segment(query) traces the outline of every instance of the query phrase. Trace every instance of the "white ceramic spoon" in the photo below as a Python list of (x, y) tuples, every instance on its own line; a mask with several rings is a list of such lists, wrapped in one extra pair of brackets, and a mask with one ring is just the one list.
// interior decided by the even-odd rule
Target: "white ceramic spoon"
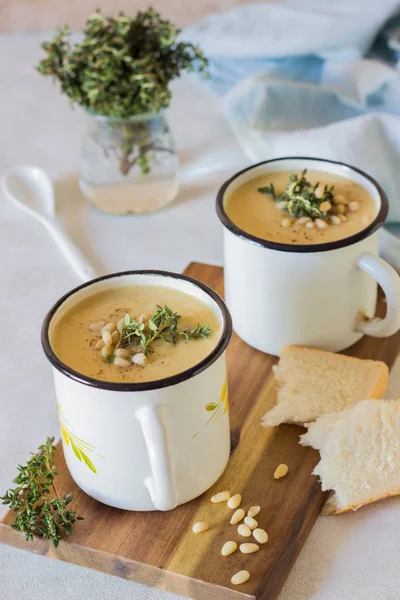
[(75, 245), (58, 223), (56, 217), (53, 185), (47, 174), (41, 169), (35, 166), (27, 165), (20, 165), (8, 171), (2, 178), (1, 187), (3, 194), (16, 206), (36, 219), (45, 226), (72, 267), (83, 281), (87, 281), (96, 277), (96, 273), (83, 254)]

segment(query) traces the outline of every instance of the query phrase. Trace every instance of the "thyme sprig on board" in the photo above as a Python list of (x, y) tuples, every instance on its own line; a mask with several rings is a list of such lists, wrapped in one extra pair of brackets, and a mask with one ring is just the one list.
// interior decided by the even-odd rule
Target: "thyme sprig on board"
[(331, 207), (334, 196), (334, 185), (321, 187), (318, 182), (314, 185), (306, 179), (307, 169), (304, 169), (299, 177), (296, 173), (292, 173), (289, 177), (289, 181), (285, 190), (281, 193), (277, 195), (273, 182), (268, 186), (258, 188), (258, 192), (270, 195), (276, 203), (287, 203), (286, 209), (290, 216), (295, 217), (326, 218)]
[[(59, 498), (54, 483), (54, 479), (57, 474), (53, 456), (57, 448), (53, 445), (54, 437), (48, 438), (45, 443), (40, 445), (36, 453), (31, 453), (31, 457), (25, 465), (18, 465), (18, 475), (13, 481), (17, 486), (6, 491), (5, 495), (0, 498), (3, 504), (9, 505), (12, 510), (18, 513), (12, 527), (24, 533), (27, 541), (33, 541), (33, 535), (40, 535), (45, 539), (51, 540), (54, 546), (58, 546), (62, 531), (68, 535), (72, 533), (73, 525), (77, 520), (83, 520), (75, 512), (67, 508), (72, 499), (72, 494), (68, 493)], [(52, 498), (48, 497), (52, 489), (56, 496)]]
[(187, 328), (183, 329), (179, 329), (180, 314), (173, 312), (171, 308), (166, 305), (163, 306), (157, 305), (158, 311), (146, 322), (140, 323), (132, 318), (128, 313), (125, 316), (124, 326), (121, 337), (120, 347), (129, 347), (139, 345), (142, 352), (146, 355), (153, 351), (153, 344), (158, 338), (167, 343), (171, 343), (176, 344), (180, 339), (184, 339), (188, 341), (192, 339), (207, 338), (211, 332), (209, 325), (200, 325), (199, 323), (192, 329)]

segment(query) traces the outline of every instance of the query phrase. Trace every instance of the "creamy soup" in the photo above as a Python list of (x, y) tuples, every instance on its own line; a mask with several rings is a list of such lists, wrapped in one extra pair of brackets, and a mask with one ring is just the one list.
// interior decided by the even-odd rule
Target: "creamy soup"
[[(221, 335), (221, 325), (218, 317), (211, 308), (200, 300), (186, 293), (168, 288), (147, 285), (119, 287), (99, 292), (79, 302), (63, 314), (52, 330), (50, 341), (53, 351), (65, 364), (81, 374), (104, 381), (121, 382), (138, 382), (158, 380), (181, 372), (197, 364), (211, 352), (216, 345)], [(169, 307), (173, 311), (182, 315), (177, 321), (176, 343), (173, 343), (168, 326), (162, 331), (163, 324), (155, 319), (158, 329), (171, 344), (157, 337), (150, 343), (146, 353), (140, 343), (140, 337), (133, 332), (137, 330), (137, 324), (142, 325), (142, 333), (148, 338), (154, 335), (154, 327), (149, 321), (159, 310), (157, 305)], [(205, 337), (199, 335), (198, 324), (202, 327)], [(128, 313), (128, 329), (125, 319)], [(186, 336), (184, 330), (189, 331)]]
[[(358, 183), (330, 173), (309, 170), (306, 174), (306, 179), (315, 187), (319, 181), (318, 190), (324, 191), (325, 184), (329, 191), (333, 185), (333, 191), (329, 193), (329, 209), (319, 218), (305, 216), (301, 217), (292, 216), (283, 202), (276, 201), (269, 193), (260, 193), (259, 188), (266, 188), (273, 184), (277, 196), (286, 190), (293, 171), (280, 171), (267, 174), (246, 182), (232, 193), (225, 203), (226, 213), (233, 223), (246, 232), (262, 239), (289, 244), (316, 244), (330, 242), (348, 237), (362, 230), (376, 217), (377, 207), (372, 196)], [(302, 177), (300, 171), (295, 171), (298, 177)]]

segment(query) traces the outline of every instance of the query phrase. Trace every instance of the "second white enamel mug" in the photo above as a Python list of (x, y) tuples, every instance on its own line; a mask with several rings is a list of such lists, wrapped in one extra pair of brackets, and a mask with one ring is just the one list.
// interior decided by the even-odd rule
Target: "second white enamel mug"
[[(68, 293), (55, 304), (45, 319), (42, 330), (42, 343), (46, 356), (52, 364), (64, 453), (68, 468), (74, 480), (87, 494), (104, 503), (118, 508), (141, 511), (154, 510), (169, 510), (198, 496), (211, 487), (224, 471), (230, 452), (230, 436), (225, 351), (232, 332), (231, 317), (222, 299), (209, 287), (189, 277), (161, 271), (133, 271), (105, 276), (84, 284)], [(80, 300), (103, 290), (128, 285), (153, 285), (173, 288), (194, 296), (210, 307), (217, 316), (221, 325), (221, 335), (213, 351), (198, 364), (180, 373), (161, 380), (139, 383), (116, 383), (97, 380), (80, 374), (63, 363), (54, 353), (50, 344), (52, 330), (64, 312)]]
[[(222, 186), (217, 196), (217, 213), (224, 227), (224, 266), (225, 300), (232, 315), (234, 331), (247, 343), (257, 349), (273, 355), (279, 355), (281, 348), (289, 344), (303, 345), (336, 352), (351, 346), (365, 334), (380, 337), (392, 335), (400, 328), (400, 278), (393, 268), (378, 256), (379, 229), (384, 222), (388, 212), (388, 200), (380, 185), (367, 174), (352, 166), (324, 159), (288, 157), (262, 162), (237, 173)], [(260, 239), (244, 231), (230, 220), (225, 208), (230, 195), (245, 182), (275, 171), (300, 171), (304, 169), (324, 171), (356, 181), (370, 193), (375, 201), (377, 210), (376, 218), (364, 229), (349, 237), (331, 242), (313, 245), (287, 244)], [(376, 307), (378, 282), (386, 295), (387, 313), (385, 319), (373, 319)]]

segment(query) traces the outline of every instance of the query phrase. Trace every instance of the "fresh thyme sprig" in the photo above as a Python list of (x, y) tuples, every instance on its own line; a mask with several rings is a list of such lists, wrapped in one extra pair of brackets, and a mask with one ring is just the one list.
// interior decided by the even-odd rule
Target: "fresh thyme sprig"
[[(258, 192), (270, 195), (276, 203), (287, 202), (287, 210), (290, 216), (295, 217), (311, 217), (312, 219), (321, 218), (326, 218), (331, 207), (334, 195), (334, 186), (328, 187), (326, 184), (322, 190), (319, 185), (319, 181), (314, 185), (309, 182), (306, 178), (307, 169), (303, 169), (300, 177), (293, 172), (289, 177), (289, 181), (287, 187), (281, 194), (277, 194), (273, 182), (268, 186), (258, 188)], [(327, 210), (320, 209), (323, 203), (330, 203)], [(324, 204), (325, 208), (328, 204)]]
[(82, 520), (82, 517), (77, 517), (75, 512), (67, 509), (68, 504), (72, 501), (72, 496), (69, 492), (62, 497), (48, 498), (51, 488), (57, 496), (57, 492), (54, 483), (54, 479), (57, 474), (53, 456), (56, 448), (53, 444), (55, 437), (47, 438), (46, 442), (39, 447), (37, 453), (31, 453), (31, 457), (25, 465), (18, 465), (18, 475), (12, 482), (18, 484), (15, 488), (7, 490), (4, 496), (0, 497), (2, 503), (8, 505), (17, 515), (12, 527), (25, 534), (27, 541), (33, 541), (33, 535), (40, 535), (46, 539), (50, 539), (55, 547), (58, 546), (62, 531), (69, 535), (76, 520)]
[(124, 327), (122, 332), (120, 346), (123, 347), (140, 346), (141, 351), (146, 355), (153, 350), (152, 345), (158, 338), (167, 343), (171, 343), (176, 344), (180, 337), (186, 340), (202, 338), (206, 338), (211, 332), (211, 328), (207, 325), (198, 325), (192, 329), (186, 328), (182, 330), (179, 329), (179, 322), (181, 315), (172, 311), (170, 307), (157, 305), (158, 311), (145, 323), (140, 323), (136, 321), (128, 314), (125, 315)]

